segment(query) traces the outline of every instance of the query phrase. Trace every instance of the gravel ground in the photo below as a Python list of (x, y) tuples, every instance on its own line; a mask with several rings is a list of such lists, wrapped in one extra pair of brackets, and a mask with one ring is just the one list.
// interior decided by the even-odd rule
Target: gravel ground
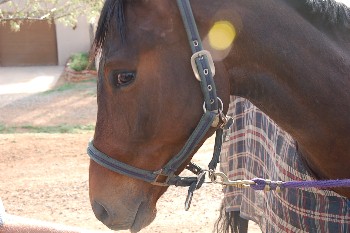
[[(94, 134), (91, 130), (80, 134), (36, 134), (30, 133), (0, 134), (0, 180), (0, 195), (8, 212), (17, 215), (97, 230), (111, 232), (94, 217), (89, 203), (88, 192), (88, 168), (89, 160), (85, 151), (88, 139)], [(97, 113), (95, 86), (94, 82), (85, 82), (71, 87), (45, 93), (0, 95), (0, 126), (12, 127), (28, 126), (87, 125), (94, 125)], [(220, 204), (223, 197), (220, 186), (207, 184), (195, 194), (190, 211), (184, 211), (184, 203), (188, 189), (171, 187), (160, 199), (157, 206), (158, 210), (157, 217), (153, 223), (142, 231), (147, 233), (160, 232), (180, 233), (193, 232), (211, 232), (218, 215)], [(212, 137), (195, 156), (195, 162), (205, 167), (210, 158), (213, 144)], [(256, 224), (251, 222), (249, 232), (254, 233), (261, 232)]]

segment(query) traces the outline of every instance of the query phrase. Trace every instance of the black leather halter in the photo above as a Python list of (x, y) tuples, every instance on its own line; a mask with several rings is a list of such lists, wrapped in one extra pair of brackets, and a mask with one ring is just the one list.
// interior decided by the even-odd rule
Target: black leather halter
[(216, 88), (213, 77), (215, 74), (215, 67), (211, 56), (209, 52), (203, 49), (202, 44), (189, 1), (190, 0), (177, 0), (178, 6), (186, 29), (193, 54), (191, 58), (191, 63), (196, 77), (200, 82), (201, 89), (204, 97), (204, 113), (196, 128), (180, 152), (176, 155), (162, 168), (156, 171), (150, 171), (134, 167), (112, 158), (95, 148), (92, 141), (88, 144), (87, 152), (92, 160), (104, 167), (120, 174), (124, 175), (148, 182), (154, 185), (165, 186), (173, 185), (180, 186), (190, 186), (189, 195), (186, 202), (186, 209), (188, 209), (194, 190), (198, 189), (203, 184), (205, 172), (191, 163), (192, 170), (196, 170), (198, 177), (180, 177), (174, 174), (179, 168), (189, 157), (194, 152), (194, 148), (198, 145), (209, 130), (213, 127), (217, 129), (217, 133), (213, 158), (209, 166), (209, 170), (215, 170), (221, 149), (223, 127), (232, 125), (232, 121), (227, 118), (223, 113), (223, 105), (221, 101), (217, 96), (216, 92)]

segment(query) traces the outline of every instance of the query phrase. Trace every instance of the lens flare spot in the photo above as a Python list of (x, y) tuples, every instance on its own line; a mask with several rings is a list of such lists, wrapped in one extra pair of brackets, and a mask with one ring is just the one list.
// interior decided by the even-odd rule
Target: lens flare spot
[(210, 45), (213, 49), (220, 50), (224, 50), (230, 47), (232, 44), (236, 36), (236, 31), (234, 27), (230, 22), (226, 21), (217, 21), (210, 30), (209, 33), (209, 41)]

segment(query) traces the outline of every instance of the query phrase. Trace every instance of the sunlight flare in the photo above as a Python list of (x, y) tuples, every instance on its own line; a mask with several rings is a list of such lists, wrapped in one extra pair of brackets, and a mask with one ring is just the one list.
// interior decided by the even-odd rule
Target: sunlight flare
[(229, 48), (232, 44), (236, 36), (236, 31), (234, 27), (230, 22), (226, 21), (217, 21), (210, 30), (209, 33), (209, 41), (210, 45), (213, 49), (220, 50), (225, 50)]

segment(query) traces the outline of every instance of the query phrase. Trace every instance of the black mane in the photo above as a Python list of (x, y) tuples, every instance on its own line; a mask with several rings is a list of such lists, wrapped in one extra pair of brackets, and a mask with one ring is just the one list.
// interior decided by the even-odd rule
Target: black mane
[[(323, 23), (327, 25), (332, 26), (345, 27), (346, 29), (350, 29), (350, 8), (345, 5), (345, 4), (337, 2), (334, 0), (304, 0), (304, 5), (309, 12), (308, 13), (315, 17), (322, 20)], [(291, 1), (295, 1), (297, 0), (293, 0)]]
[[(94, 42), (93, 41), (92, 55), (96, 55), (103, 46), (107, 35), (110, 29), (114, 24), (117, 25), (117, 30), (120, 34), (122, 42), (125, 40), (125, 25), (124, 8), (124, 4), (125, 0), (106, 0), (103, 8), (101, 12), (98, 24), (97, 30), (96, 30)], [(114, 23), (113, 20), (117, 20)]]

